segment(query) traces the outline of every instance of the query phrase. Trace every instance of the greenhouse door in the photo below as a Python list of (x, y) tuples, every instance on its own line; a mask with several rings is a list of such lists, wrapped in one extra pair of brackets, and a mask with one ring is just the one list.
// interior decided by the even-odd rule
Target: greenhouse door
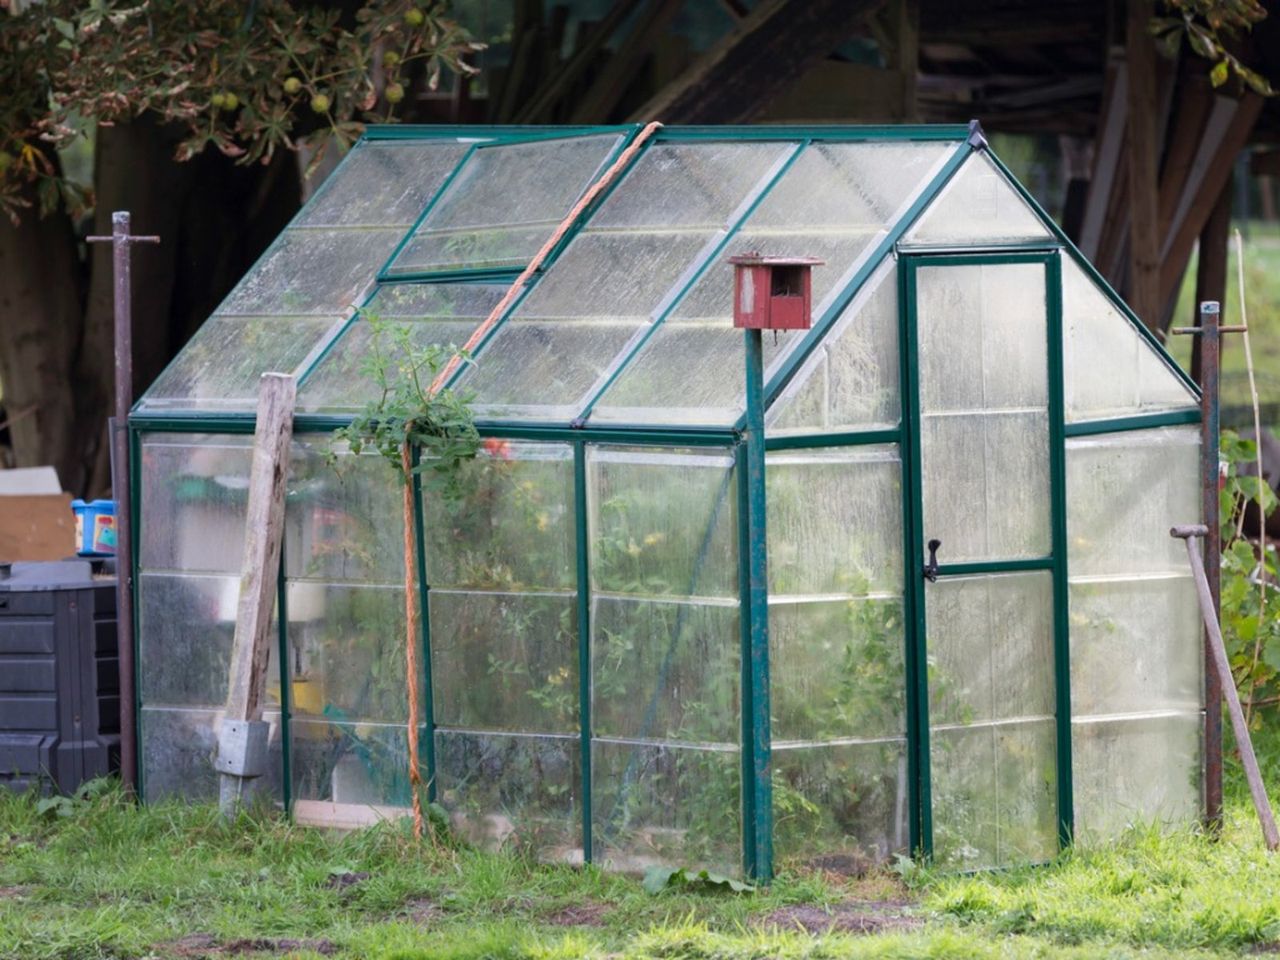
[(1057, 691), (1056, 558), (1062, 551), (1054, 505), (1061, 485), (1061, 434), (1050, 427), (1061, 419), (1061, 381), (1049, 364), (1061, 365), (1058, 352), (1047, 349), (1058, 331), (1058, 279), (1043, 253), (903, 257), (905, 369), (910, 404), (911, 538), (908, 563), (914, 564), (916, 762), (919, 804), (918, 843), (939, 865), (974, 869), (1048, 860), (1058, 852), (1060, 832)]

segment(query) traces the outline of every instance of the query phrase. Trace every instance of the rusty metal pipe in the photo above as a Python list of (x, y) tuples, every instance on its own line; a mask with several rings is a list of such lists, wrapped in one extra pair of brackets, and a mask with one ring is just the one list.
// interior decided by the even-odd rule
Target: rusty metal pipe
[[(1201, 398), (1201, 517), (1206, 530), (1204, 537), (1204, 569), (1215, 622), (1220, 616), (1221, 534), (1220, 530), (1219, 481), (1220, 406), (1219, 393), (1220, 355), (1220, 304), (1214, 300), (1200, 303)], [(1205, 775), (1204, 793), (1206, 826), (1214, 830), (1220, 829), (1222, 822), (1222, 699), (1223, 691), (1214, 660), (1210, 633), (1207, 628), (1204, 637), (1204, 688), (1205, 714), (1204, 729)]]

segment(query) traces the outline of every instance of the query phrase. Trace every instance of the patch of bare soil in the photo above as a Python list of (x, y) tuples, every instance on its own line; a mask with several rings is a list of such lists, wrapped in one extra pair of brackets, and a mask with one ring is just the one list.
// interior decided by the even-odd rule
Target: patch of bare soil
[(404, 915), (412, 922), (420, 926), (430, 926), (440, 919), (444, 915), (444, 910), (430, 898), (420, 897), (406, 901), (403, 908)]
[(1269, 941), (1260, 943), (1253, 945), (1248, 952), (1255, 955), (1264, 954), (1280, 954), (1280, 941)]
[(337, 951), (337, 946), (327, 939), (259, 938), (241, 938), (223, 941), (212, 935), (199, 933), (187, 935), (177, 940), (155, 946), (155, 956), (177, 960), (197, 960), (201, 958), (216, 958), (264, 953), (280, 954), (295, 951), (308, 950), (328, 957)]
[(344, 891), (370, 878), (369, 872), (344, 872), (330, 875), (325, 885), (329, 889)]
[(909, 904), (904, 901), (846, 901), (828, 908), (800, 905), (781, 908), (761, 918), (760, 925), (788, 929), (799, 928), (811, 934), (835, 932), (863, 934), (871, 934), (917, 929), (925, 922), (909, 912)]
[(566, 906), (543, 917), (543, 922), (551, 925), (568, 927), (573, 926), (601, 927), (605, 925), (605, 919), (609, 911), (608, 905), (591, 901), (585, 903)]
[(25, 900), (31, 892), (31, 888), (26, 886), (0, 886), (0, 900)]
[(884, 864), (873, 856), (854, 853), (844, 853), (816, 857), (806, 861), (806, 865), (812, 869), (834, 875), (839, 878), (861, 878), (880, 868)]

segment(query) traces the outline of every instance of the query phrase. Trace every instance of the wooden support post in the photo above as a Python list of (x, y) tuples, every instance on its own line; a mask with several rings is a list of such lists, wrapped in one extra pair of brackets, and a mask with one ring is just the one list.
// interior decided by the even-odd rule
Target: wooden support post
[(245, 782), (264, 773), (267, 748), (267, 724), (260, 720), (271, 641), (269, 628), (276, 595), (284, 522), (284, 501), (297, 384), (291, 375), (267, 372), (261, 377), (248, 497), (244, 549), (226, 709), (219, 735), (216, 767), (220, 775), (220, 808), (228, 816), (237, 810)]
[(1156, 329), (1161, 305), (1159, 296), (1160, 254), (1158, 203), (1158, 113), (1155, 50), (1149, 27), (1154, 11), (1154, 0), (1130, 0), (1126, 42), (1128, 73), (1128, 175), (1130, 218), (1130, 303), (1137, 315), (1149, 328)]
[[(1194, 321), (1198, 325), (1200, 318), (1199, 304), (1206, 302), (1225, 303), (1229, 233), (1231, 209), (1231, 186), (1229, 181), (1223, 188), (1199, 239), (1199, 256), (1196, 279), (1195, 302), (1193, 307)], [(1198, 384), (1202, 384), (1203, 350), (1203, 338), (1195, 337), (1192, 342), (1191, 377)], [(1221, 348), (1219, 341), (1219, 357)]]

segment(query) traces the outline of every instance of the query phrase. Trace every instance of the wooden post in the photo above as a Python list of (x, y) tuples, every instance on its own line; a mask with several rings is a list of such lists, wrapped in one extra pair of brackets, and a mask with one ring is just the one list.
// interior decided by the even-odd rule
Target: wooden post
[[(1200, 234), (1193, 322), (1199, 324), (1199, 304), (1209, 301), (1220, 303), (1225, 302), (1229, 231), (1231, 212), (1231, 190), (1229, 182), (1223, 187), (1209, 218)], [(1202, 384), (1203, 337), (1195, 337), (1192, 342), (1191, 377), (1198, 384)]]
[(1159, 324), (1160, 245), (1158, 207), (1158, 105), (1157, 100), (1155, 50), (1149, 27), (1154, 11), (1153, 0), (1130, 0), (1126, 42), (1128, 77), (1128, 148), (1130, 223), (1130, 302), (1139, 318), (1153, 331)]
[(270, 648), (268, 631), (275, 600), (283, 534), (285, 490), (288, 472), (288, 458), (297, 385), (291, 374), (266, 373), (261, 377), (248, 497), (244, 549), (226, 709), (219, 735), (216, 767), (220, 775), (220, 807), (227, 816), (238, 808), (245, 781), (264, 773), (268, 725), (260, 720)]

